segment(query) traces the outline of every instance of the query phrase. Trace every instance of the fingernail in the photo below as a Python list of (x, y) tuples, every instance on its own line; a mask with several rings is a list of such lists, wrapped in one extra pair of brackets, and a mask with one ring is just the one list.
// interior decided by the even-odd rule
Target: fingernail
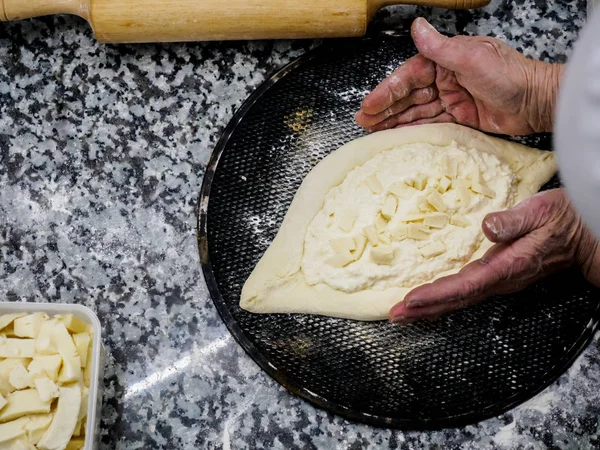
[(501, 223), (496, 216), (492, 215), (486, 219), (486, 223), (487, 227), (491, 233), (493, 233), (494, 236), (498, 237), (502, 230), (502, 225)]
[(415, 20), (417, 20), (417, 24), (416, 24), (419, 29), (418, 31), (421, 33), (427, 33), (425, 32), (435, 31), (435, 29), (426, 19), (422, 18), (419, 18)]
[(405, 303), (407, 309), (408, 308), (416, 308), (420, 307), (425, 306), (425, 303), (423, 301), (417, 300), (410, 300)]
[(401, 326), (409, 325), (417, 320), (416, 318), (407, 318), (403, 316), (393, 316), (390, 318), (390, 322)]

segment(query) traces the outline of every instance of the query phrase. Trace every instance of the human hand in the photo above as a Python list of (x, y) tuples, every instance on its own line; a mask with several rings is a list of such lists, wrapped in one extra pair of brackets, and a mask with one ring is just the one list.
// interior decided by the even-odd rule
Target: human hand
[(579, 266), (588, 280), (600, 287), (600, 249), (599, 242), (586, 227), (570, 203), (563, 189), (557, 189), (536, 194), (510, 210), (489, 214), (485, 217), (482, 226), (485, 236), (495, 244), (482, 258), (467, 265), (458, 273), (415, 288), (398, 304), (391, 309), (389, 315), (391, 321), (406, 324), (422, 319), (434, 319), (445, 313), (477, 303), (492, 295), (506, 294), (518, 291), (547, 275), (560, 269), (575, 265)]
[(450, 38), (441, 35), (422, 17), (413, 22), (411, 33), (419, 54), (408, 60), (371, 92), (364, 100), (356, 118), (358, 124), (372, 131), (423, 123), (453, 122), (492, 133), (519, 135), (551, 131), (557, 93), (564, 66), (531, 60), (501, 41), (490, 37), (477, 37), (457, 36)]

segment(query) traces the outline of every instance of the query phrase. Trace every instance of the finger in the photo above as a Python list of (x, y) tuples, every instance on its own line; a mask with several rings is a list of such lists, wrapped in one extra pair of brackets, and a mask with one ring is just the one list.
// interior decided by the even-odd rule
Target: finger
[(413, 123), (420, 120), (434, 118), (445, 112), (440, 101), (435, 100), (423, 105), (414, 106), (401, 113), (396, 116), (396, 125), (399, 125)]
[(469, 301), (473, 298), (477, 301), (495, 294), (506, 292), (510, 284), (524, 287), (539, 278), (543, 272), (544, 266), (539, 254), (537, 246), (529, 240), (520, 240), (510, 244), (496, 244), (485, 253), (482, 258), (466, 265), (456, 274), (441, 278), (432, 283), (423, 285), (412, 290), (404, 299), (407, 308), (418, 308), (431, 305), (462, 300)]
[(377, 86), (362, 102), (361, 109), (365, 114), (371, 115), (375, 115), (389, 108), (395, 103), (408, 96), (413, 90), (427, 87), (433, 84), (435, 80), (435, 66), (421, 55), (417, 55), (409, 59), (401, 66)]
[(409, 96), (401, 99), (388, 108), (378, 114), (372, 115), (366, 114), (362, 109), (357, 113), (355, 117), (357, 124), (363, 127), (368, 128), (382, 122), (387, 119), (405, 111), (412, 106), (426, 104), (436, 99), (438, 94), (436, 86), (430, 86), (425, 88), (417, 89), (411, 92)]
[(436, 100), (427, 104), (414, 106), (403, 112), (369, 128), (370, 131), (378, 131), (386, 129), (398, 127), (402, 125), (411, 125), (418, 121), (435, 118), (439, 116), (443, 113), (443, 109), (439, 101)]
[(398, 125), (411, 124), (419, 120), (433, 118), (439, 116), (443, 111), (441, 104), (437, 99), (427, 104), (414, 106), (395, 116), (389, 118), (369, 128), (369, 131), (378, 131), (391, 128), (398, 127)]
[(522, 220), (529, 221), (529, 218), (515, 220), (515, 225), (510, 223), (512, 216), (499, 217), (505, 227), (492, 230), (497, 236), (509, 236), (497, 230), (529, 229), (528, 236), (517, 240), (508, 239), (507, 243), (496, 244), (479, 260), (466, 265), (459, 273), (436, 280), (432, 283), (415, 288), (405, 298), (404, 302), (393, 307), (390, 311), (391, 320), (411, 320), (455, 309), (463, 304), (470, 305), (492, 295), (510, 293), (520, 290), (541, 278), (545, 274), (565, 266), (565, 255), (548, 254), (547, 241), (541, 227), (560, 211), (565, 201), (564, 196), (559, 189), (540, 194), (516, 207), (517, 214), (521, 208), (530, 216), (536, 217), (542, 223), (527, 222), (523, 225)]
[(390, 312), (389, 320), (400, 325), (406, 325), (414, 322), (418, 320), (436, 320), (441, 316), (450, 312), (466, 308), (475, 304), (482, 300), (484, 298), (473, 298), (471, 299), (457, 300), (445, 303), (429, 305), (417, 308), (408, 308), (402, 303), (397, 308)]
[(461, 36), (449, 38), (441, 34), (423, 18), (417, 18), (413, 23), (411, 29), (411, 34), (415, 44), (421, 55), (430, 60), (452, 71), (468, 70), (470, 66), (470, 53), (473, 43), (467, 38)]
[(490, 241), (498, 243), (509, 242), (521, 237), (542, 226), (551, 218), (558, 208), (560, 209), (564, 203), (564, 198), (558, 189), (537, 194), (527, 199), (510, 210), (488, 214), (484, 219), (482, 224), (482, 228), (485, 235)]
[[(418, 308), (430, 305), (444, 303), (473, 298), (478, 298), (484, 295), (488, 295), (499, 282), (509, 279), (513, 267), (517, 265), (515, 261), (514, 250), (503, 244), (497, 244), (487, 251), (482, 258), (466, 265), (456, 274), (441, 278), (431, 283), (420, 286), (408, 293), (404, 300), (407, 308)], [(519, 268), (523, 265), (519, 264)]]
[(543, 277), (543, 273), (539, 273), (531, 278), (524, 280), (511, 279), (501, 283), (496, 286), (491, 290), (474, 297), (446, 302), (427, 304), (424, 306), (414, 307), (410, 307), (404, 302), (398, 304), (390, 311), (389, 320), (400, 325), (406, 325), (414, 322), (418, 320), (436, 320), (441, 316), (453, 311), (463, 309), (476, 304), (494, 295), (505, 295), (514, 293), (522, 290)]
[(491, 265), (487, 261), (477, 260), (465, 266), (459, 273), (441, 278), (431, 283), (420, 286), (412, 290), (405, 298), (404, 302), (407, 308), (419, 308), (430, 305), (451, 302), (464, 299), (473, 298), (477, 298), (489, 290), (505, 277), (504, 269), (495, 265)]
[(435, 117), (430, 118), (426, 119), (420, 119), (415, 121), (411, 123), (397, 125), (395, 128), (399, 128), (416, 125), (434, 123), (456, 123), (456, 119), (449, 113), (443, 112), (443, 113)]

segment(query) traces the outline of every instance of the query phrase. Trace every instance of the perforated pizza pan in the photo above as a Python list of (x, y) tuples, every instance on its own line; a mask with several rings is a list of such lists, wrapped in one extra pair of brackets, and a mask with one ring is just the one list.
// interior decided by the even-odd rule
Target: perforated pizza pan
[[(380, 36), (363, 39), (330, 42), (296, 60), (269, 79), (251, 96), (231, 121), (214, 151), (206, 171), (198, 209), (198, 238), (202, 267), (213, 301), (231, 333), (259, 366), (290, 391), (324, 409), (343, 417), (379, 426), (412, 429), (436, 429), (473, 423), (502, 413), (536, 394), (559, 376), (588, 343), (597, 325), (598, 292), (574, 270), (565, 271), (514, 295), (493, 298), (477, 306), (450, 315), (439, 320), (400, 327), (384, 322), (365, 322), (298, 314), (252, 314), (238, 308), (242, 285), (274, 237), (288, 207), (304, 176), (325, 156), (347, 142), (364, 134), (352, 119), (365, 94), (416, 51), (407, 36)], [(524, 142), (540, 148), (550, 147), (550, 136), (533, 136)], [(546, 187), (558, 186), (557, 178)]]

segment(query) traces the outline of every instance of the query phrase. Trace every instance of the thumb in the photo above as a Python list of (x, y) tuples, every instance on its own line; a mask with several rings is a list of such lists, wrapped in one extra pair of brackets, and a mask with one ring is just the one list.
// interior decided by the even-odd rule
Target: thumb
[(490, 241), (497, 243), (507, 243), (515, 240), (541, 227), (547, 222), (554, 211), (555, 201), (554, 191), (548, 191), (537, 194), (522, 202), (513, 208), (508, 210), (489, 214), (485, 217), (482, 224), (482, 228), (485, 235)]
[(425, 18), (417, 18), (413, 23), (411, 29), (411, 34), (414, 42), (420, 54), (430, 60), (451, 71), (458, 71), (465, 68), (470, 50), (469, 45), (465, 45), (465, 40), (460, 41), (441, 35)]

